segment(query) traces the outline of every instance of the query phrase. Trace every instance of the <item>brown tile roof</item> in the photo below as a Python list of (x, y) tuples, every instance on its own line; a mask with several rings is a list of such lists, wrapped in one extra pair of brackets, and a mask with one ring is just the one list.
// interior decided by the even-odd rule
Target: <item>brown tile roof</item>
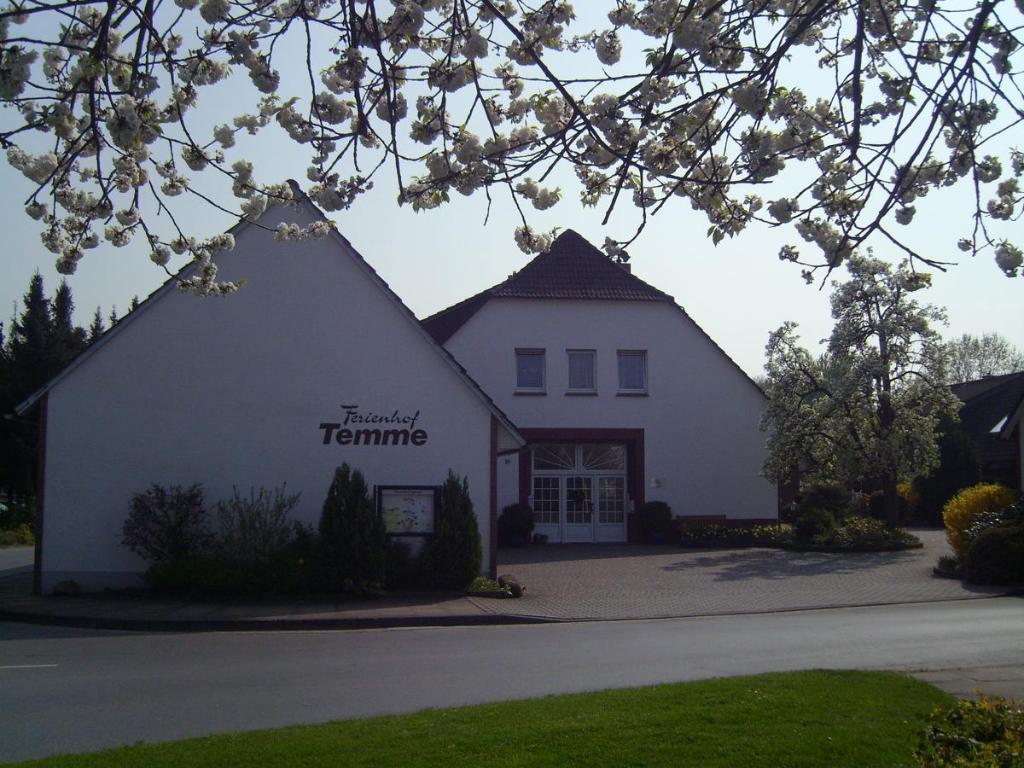
[(443, 344), (491, 298), (571, 299), (675, 302), (673, 298), (631, 274), (628, 269), (614, 262), (571, 228), (559, 235), (549, 250), (539, 255), (505, 281), (423, 320), (422, 324), (437, 341)]

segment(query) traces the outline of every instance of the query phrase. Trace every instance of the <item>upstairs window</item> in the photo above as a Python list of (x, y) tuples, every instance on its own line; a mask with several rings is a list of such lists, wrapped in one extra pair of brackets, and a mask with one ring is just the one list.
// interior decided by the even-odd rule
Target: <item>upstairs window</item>
[(584, 392), (591, 393), (596, 390), (595, 375), (595, 350), (568, 350), (568, 391), (573, 392)]
[(523, 392), (543, 392), (545, 388), (545, 353), (543, 349), (516, 349), (516, 390)]
[(645, 394), (647, 390), (647, 375), (646, 350), (618, 350), (618, 368), (619, 394)]

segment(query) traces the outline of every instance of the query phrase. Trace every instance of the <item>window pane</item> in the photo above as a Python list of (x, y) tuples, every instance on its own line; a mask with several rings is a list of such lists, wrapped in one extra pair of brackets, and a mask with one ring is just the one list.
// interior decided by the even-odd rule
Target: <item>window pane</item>
[(594, 375), (594, 361), (595, 357), (593, 351), (570, 351), (568, 355), (569, 367), (569, 389), (593, 390), (595, 386)]
[(575, 465), (575, 449), (574, 445), (553, 444), (549, 445), (539, 445), (533, 448), (533, 465), (535, 470), (556, 470), (573, 469)]
[(527, 389), (544, 389), (544, 351), (516, 351), (517, 371), (517, 387)]
[(620, 524), (624, 521), (625, 501), (625, 479), (620, 477), (602, 477), (598, 479), (599, 485), (599, 523), (604, 524)]
[(542, 525), (557, 525), (559, 521), (559, 489), (561, 477), (533, 477), (533, 504), (535, 524)]
[(567, 477), (566, 482), (566, 524), (591, 524), (593, 507), (592, 500), (592, 489), (590, 477)]
[(626, 456), (625, 445), (583, 445), (582, 463), (583, 469), (592, 470), (625, 470), (625, 460)]
[(618, 352), (619, 390), (646, 390), (646, 371), (645, 361), (646, 353), (642, 351), (634, 352)]

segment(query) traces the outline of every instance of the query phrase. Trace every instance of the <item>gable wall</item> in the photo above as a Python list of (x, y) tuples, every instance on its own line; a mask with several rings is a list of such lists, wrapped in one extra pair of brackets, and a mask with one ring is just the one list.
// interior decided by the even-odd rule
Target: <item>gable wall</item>
[[(49, 392), (43, 550), (44, 592), (64, 578), (75, 578), (86, 588), (132, 584), (144, 564), (119, 544), (131, 495), (151, 485), (203, 483), (208, 505), (238, 489), (288, 483), (288, 491), (303, 493), (295, 516), (315, 525), (334, 469), (344, 461), (364, 471), (370, 484), (441, 484), (449, 468), (468, 476), (487, 558), (491, 412), (423, 333), (343, 249), (340, 238), (281, 245), (257, 226), (241, 228), (234, 251), (221, 257), (221, 278), (249, 280), (239, 294), (201, 299), (172, 290), (148, 302)], [(429, 432), (425, 446), (324, 446), (321, 422), (343, 422), (342, 404), (357, 404), (363, 411), (421, 413), (416, 427)], [(311, 211), (268, 212), (261, 223), (273, 227), (279, 219), (310, 221)]]
[[(764, 435), (757, 426), (765, 404), (762, 393), (676, 306), (664, 302), (492, 299), (446, 342), (446, 346), (520, 429), (547, 428), (644, 429), (645, 499), (668, 501), (676, 515), (725, 515), (731, 518), (765, 519), (777, 516), (776, 488), (759, 474), (766, 456)], [(515, 348), (544, 348), (546, 352), (546, 396), (515, 395)], [(616, 397), (618, 349), (647, 349), (648, 397)], [(568, 369), (566, 349), (596, 349), (597, 396), (567, 395)], [(500, 504), (508, 503), (514, 494), (502, 474)]]

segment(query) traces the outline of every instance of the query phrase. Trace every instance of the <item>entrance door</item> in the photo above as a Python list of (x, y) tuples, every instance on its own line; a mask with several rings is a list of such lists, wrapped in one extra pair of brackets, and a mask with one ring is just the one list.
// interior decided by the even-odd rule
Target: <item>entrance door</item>
[(536, 533), (546, 535), (551, 543), (598, 542), (624, 542), (626, 538), (626, 513), (628, 504), (626, 480), (626, 446), (614, 444), (548, 444), (534, 446), (533, 454), (532, 504), (534, 511)]
[(563, 540), (568, 543), (579, 542), (591, 542), (595, 540), (594, 529), (593, 478), (588, 476), (567, 476), (566, 480)]

